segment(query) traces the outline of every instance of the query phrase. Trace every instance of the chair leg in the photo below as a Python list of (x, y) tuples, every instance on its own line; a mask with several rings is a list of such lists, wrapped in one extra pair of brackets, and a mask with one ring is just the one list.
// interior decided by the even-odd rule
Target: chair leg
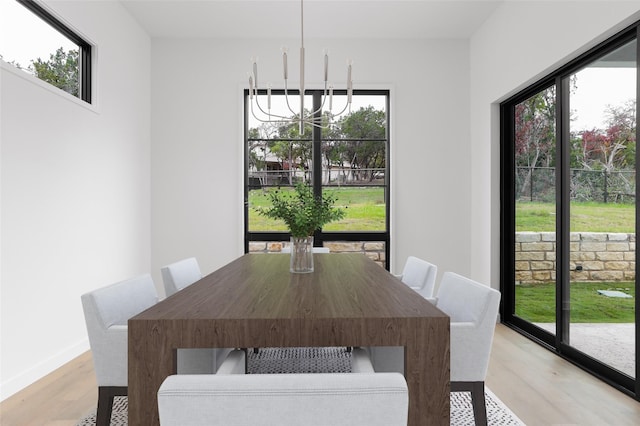
[(475, 421), (476, 426), (487, 426), (487, 419), (486, 404), (485, 395), (484, 382), (472, 382), (471, 396)]
[(110, 426), (113, 402), (115, 396), (128, 396), (128, 387), (106, 386), (102, 386), (98, 388), (98, 401), (96, 417), (96, 426)]
[(476, 382), (454, 382), (452, 381), (450, 385), (451, 392), (471, 392), (471, 397), (475, 422), (476, 426), (487, 426), (487, 418), (484, 381)]

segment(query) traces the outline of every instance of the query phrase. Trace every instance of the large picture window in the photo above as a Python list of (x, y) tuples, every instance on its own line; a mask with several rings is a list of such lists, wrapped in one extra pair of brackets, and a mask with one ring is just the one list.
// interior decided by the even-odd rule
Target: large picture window
[(91, 45), (76, 33), (33, 0), (0, 1), (0, 58), (5, 62), (58, 88), (91, 104)]
[(501, 104), (502, 137), (501, 185), (502, 189), (501, 282), (504, 301), (503, 321), (635, 397), (640, 397), (638, 352), (640, 331), (638, 327), (639, 310), (636, 254), (638, 221), (637, 158), (638, 28), (636, 24)]
[[(328, 224), (314, 236), (315, 244), (329, 248), (333, 252), (363, 252), (384, 267), (388, 267), (389, 243), (389, 175), (388, 171), (389, 139), (389, 91), (354, 91), (351, 109), (319, 128), (308, 124), (301, 135), (298, 123), (273, 123), (259, 122), (251, 113), (247, 92), (245, 95), (245, 251), (278, 252), (288, 245), (289, 235), (283, 223), (260, 216), (255, 207), (268, 207), (270, 191), (290, 191), (297, 183), (304, 182), (312, 185), (316, 194), (329, 192), (337, 198), (336, 205), (345, 209), (346, 215), (342, 220)], [(322, 107), (322, 91), (307, 90), (305, 94), (305, 105), (313, 106), (314, 111)], [(284, 93), (271, 90), (271, 105), (285, 105)], [(344, 104), (347, 95), (336, 91), (332, 99), (335, 104)], [(267, 92), (260, 94), (262, 104), (267, 105)]]

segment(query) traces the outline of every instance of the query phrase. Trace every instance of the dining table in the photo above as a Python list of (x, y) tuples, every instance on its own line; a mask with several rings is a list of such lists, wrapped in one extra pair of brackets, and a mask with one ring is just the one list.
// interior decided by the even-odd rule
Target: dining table
[(128, 425), (159, 425), (157, 392), (165, 378), (177, 372), (177, 348), (353, 347), (387, 346), (404, 348), (404, 372), (409, 393), (408, 424), (416, 426), (450, 425), (450, 318), (363, 253), (314, 254), (314, 271), (309, 273), (290, 273), (289, 268), (290, 255), (256, 253), (245, 254), (130, 319), (128, 325)]

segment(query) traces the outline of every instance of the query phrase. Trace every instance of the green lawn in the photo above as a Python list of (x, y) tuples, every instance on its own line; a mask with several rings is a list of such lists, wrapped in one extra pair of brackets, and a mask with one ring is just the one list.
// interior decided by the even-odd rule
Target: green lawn
[[(635, 290), (633, 282), (613, 282), (609, 283), (571, 283), (571, 323), (630, 323), (635, 321)], [(516, 286), (516, 314), (520, 317), (529, 321), (546, 323), (555, 322), (555, 284), (549, 283), (547, 284), (522, 284)], [(598, 294), (596, 290), (618, 290), (633, 296), (629, 299), (608, 297)]]
[[(588, 203), (571, 203), (570, 210), (571, 232), (610, 232), (635, 233), (635, 204)], [(552, 203), (522, 202), (516, 202), (516, 231), (555, 232), (556, 206)]]
[[(385, 231), (386, 208), (384, 200), (384, 188), (376, 187), (342, 187), (326, 189), (326, 192), (333, 194), (337, 197), (336, 206), (346, 208), (346, 214), (343, 220), (326, 225), (322, 230), (329, 231)], [(270, 219), (260, 215), (255, 211), (256, 207), (268, 207), (270, 202), (266, 192), (278, 190), (287, 191), (291, 188), (270, 188), (266, 190), (254, 190), (249, 193), (249, 231), (284, 231), (288, 230), (283, 222)]]

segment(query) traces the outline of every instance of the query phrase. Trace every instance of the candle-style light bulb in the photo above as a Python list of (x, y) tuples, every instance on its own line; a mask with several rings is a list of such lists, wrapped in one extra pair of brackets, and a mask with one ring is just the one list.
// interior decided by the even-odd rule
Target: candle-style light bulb
[(258, 71), (257, 64), (258, 58), (256, 57), (254, 58), (252, 58), (253, 66), (253, 70), (254, 84), (257, 91), (258, 85)]
[(329, 53), (328, 49), (324, 49), (323, 54), (324, 52), (324, 82), (326, 83), (328, 80), (328, 63), (329, 59), (328, 54)]
[(283, 58), (283, 66), (284, 76), (284, 80), (288, 80), (288, 49), (285, 45), (280, 49), (282, 50)]
[[(352, 99), (353, 86), (352, 77), (352, 60), (348, 59), (347, 63), (348, 63), (347, 87), (347, 94), (348, 98), (347, 100), (348, 104), (351, 105)], [(350, 107), (349, 105), (349, 110), (350, 112)]]
[(253, 98), (254, 85), (253, 84), (253, 78), (250, 74), (248, 78), (249, 80), (249, 92), (250, 100), (254, 99)]

